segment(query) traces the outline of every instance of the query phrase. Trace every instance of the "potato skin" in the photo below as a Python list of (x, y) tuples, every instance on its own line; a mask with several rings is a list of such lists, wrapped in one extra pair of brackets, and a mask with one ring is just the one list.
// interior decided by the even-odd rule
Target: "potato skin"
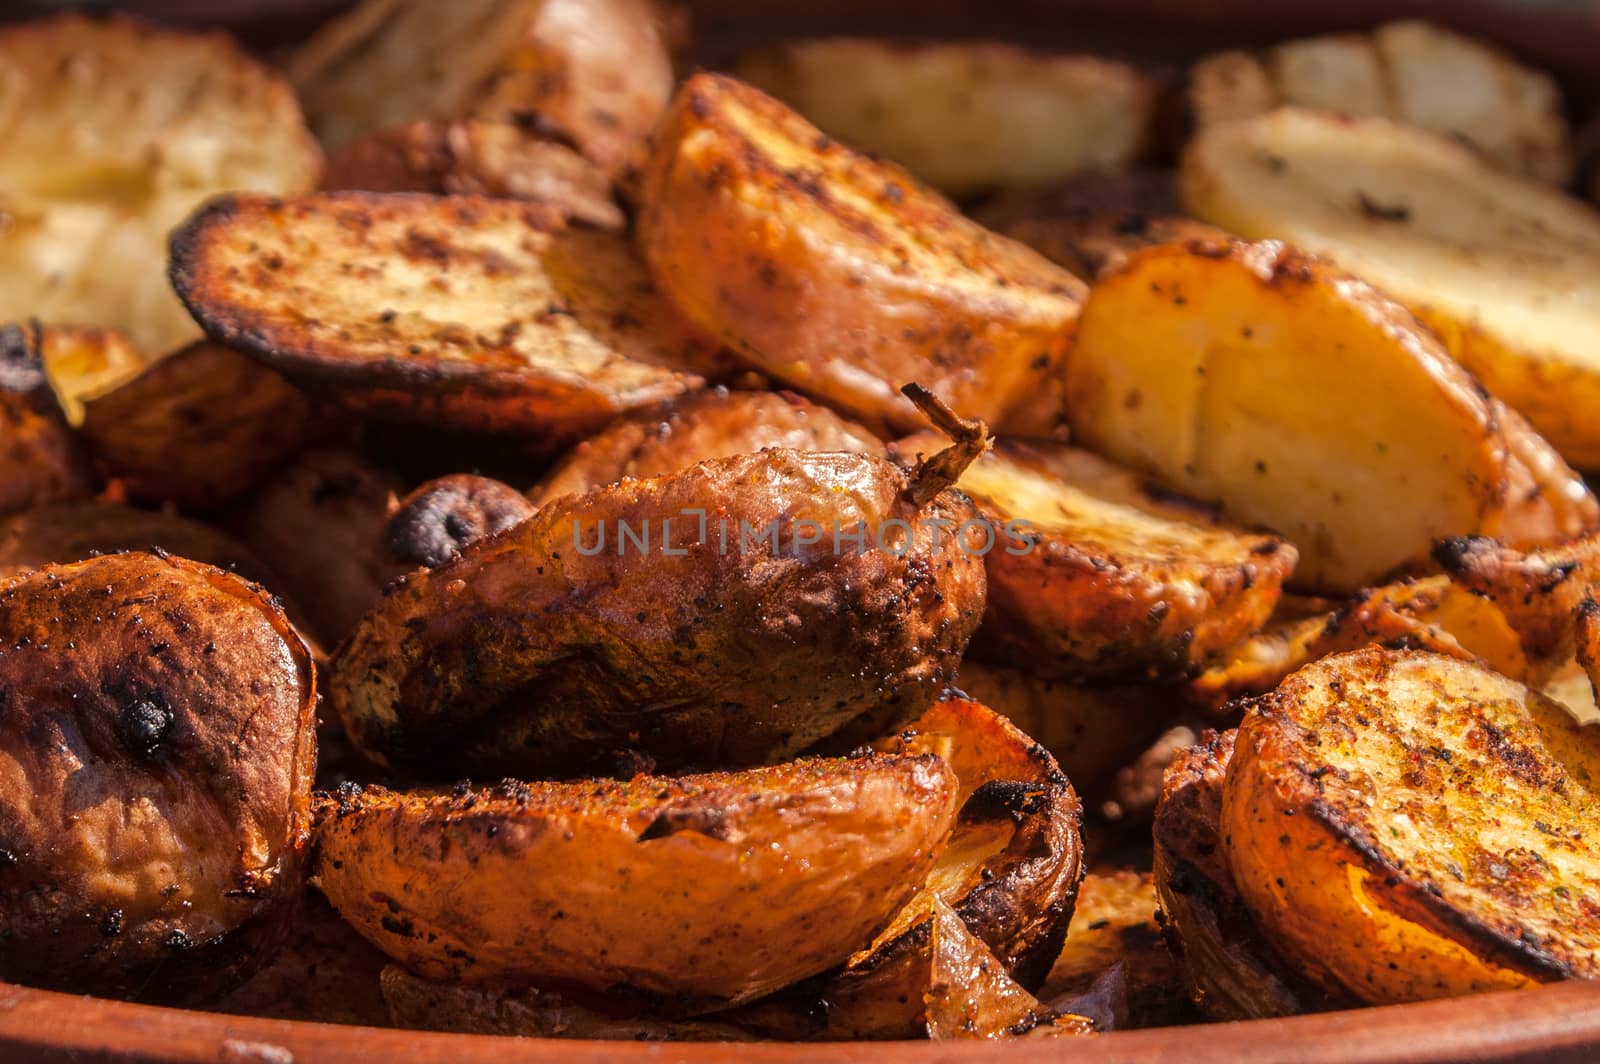
[(41, 330), (36, 326), (0, 326), (0, 444), (4, 444), (0, 461), (0, 514), (13, 513), (46, 503), (89, 496), (97, 485), (86, 455), (51, 391), (41, 353)]
[[(921, 511), (903, 497), (908, 478), (885, 460), (850, 454), (811, 454), (781, 449), (706, 462), (677, 474), (620, 484), (556, 501), (516, 528), (466, 549), (456, 562), (399, 581), (360, 626), (334, 664), (329, 697), (357, 745), (378, 760), (428, 773), (573, 777), (588, 772), (634, 771), (640, 757), (662, 769), (767, 763), (788, 757), (825, 739), (853, 743), (887, 732), (924, 708), (947, 683), (983, 611), (983, 559), (946, 541), (936, 549), (930, 519), (963, 522), (974, 513), (963, 496), (943, 492)], [(877, 548), (873, 530), (859, 548), (847, 536), (859, 524), (897, 536), (890, 520), (906, 520), (913, 531), (901, 555)], [(797, 522), (810, 520), (826, 530), (815, 547), (796, 548)], [(652, 537), (644, 550), (620, 536), (623, 523)], [(836, 554), (831, 531), (836, 524), (848, 533)], [(710, 508), (703, 537), (694, 513)], [(716, 520), (729, 521), (725, 550)], [(778, 543), (759, 530), (778, 528)]]
[(84, 993), (194, 1003), (219, 994), (273, 948), (300, 901), (315, 753), (315, 679), (308, 651), (265, 591), (212, 567), (176, 558), (133, 553), (43, 568), (0, 585), (0, 696), (8, 709), (0, 738), (0, 833), (8, 867), (0, 892), (0, 929), (9, 944), (0, 960), (0, 975), (9, 980)]
[(435, 568), (455, 558), (466, 546), (510, 528), (533, 515), (535, 508), (520, 492), (497, 480), (471, 474), (455, 474), (424, 483), (400, 501), (388, 520), (383, 537), (386, 557), (401, 565)]
[(750, 1000), (838, 964), (882, 925), (915, 890), (943, 845), (955, 813), (955, 776), (939, 757), (872, 756), (854, 759), (808, 759), (763, 769), (680, 777), (526, 785), (508, 782), (490, 791), (458, 788), (454, 795), (399, 794), (378, 788), (342, 792), (321, 811), (315, 880), (345, 918), (373, 942), (425, 978), (513, 984), (552, 980), (600, 990), (620, 986), (712, 1004)]

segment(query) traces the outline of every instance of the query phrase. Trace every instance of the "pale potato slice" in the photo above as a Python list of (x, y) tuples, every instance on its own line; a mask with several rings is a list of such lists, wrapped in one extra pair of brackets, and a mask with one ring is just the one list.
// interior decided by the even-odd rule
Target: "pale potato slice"
[(1581, 466), (1600, 464), (1600, 362), (1591, 339), (1600, 328), (1600, 212), (1549, 187), (1496, 172), (1459, 144), (1382, 118), (1357, 119), (1286, 109), (1242, 121), (1207, 127), (1190, 143), (1182, 159), (1184, 201), (1189, 212), (1244, 237), (1281, 239), (1328, 258), (1404, 303), (1438, 334), (1447, 349), (1501, 398), (1529, 419), (1569, 461)]
[(1504, 172), (1560, 185), (1569, 181), (1575, 164), (1560, 89), (1546, 72), (1527, 67), (1490, 45), (1425, 22), (1410, 20), (1386, 24), (1365, 35), (1334, 35), (1287, 42), (1258, 54), (1231, 51), (1210, 57), (1192, 68), (1189, 85), (1190, 105), (1200, 126), (1259, 115), (1282, 105), (1351, 115), (1387, 117), (1468, 145), (1490, 165)]
[(1515, 468), (1495, 407), (1472, 379), (1407, 312), (1368, 285), (1279, 243), (1196, 243), (1147, 248), (1097, 285), (1088, 303), (1067, 374), (1068, 410), (1074, 429), (1088, 447), (1151, 475), (1191, 498), (1217, 501), (1231, 519), (1281, 531), (1300, 549), (1294, 587), (1345, 592), (1379, 582), (1393, 570), (1425, 560), (1435, 540), (1475, 530), (1499, 534), (1515, 523), (1519, 539), (1553, 539), (1568, 531), (1560, 519), (1568, 506), (1507, 494), (1508, 473)]
[(1378, 1005), (1600, 975), (1600, 849), (1594, 826), (1600, 816), (1600, 741), (1551, 700), (1478, 665), (1424, 653), (1369, 649), (1323, 659), (1297, 673), (1251, 709), (1241, 724), (1223, 795), (1220, 826), (1235, 884), (1266, 936), (1304, 976), (1334, 994)]
[(472, 430), (539, 430), (549, 442), (584, 435), (618, 413), (680, 395), (704, 383), (689, 364), (712, 351), (658, 296), (623, 236), (589, 230), (566, 230), (549, 210), (534, 204), (481, 198), (347, 192), (310, 194), (283, 200), (242, 196), (215, 201), (193, 217), (173, 238), (172, 278), (180, 295), (214, 339), (258, 357), (298, 381), (330, 391), (353, 406)]
[(900, 168), (853, 153), (771, 98), (731, 78), (701, 73), (683, 85), (665, 121), (643, 183), (637, 233), (644, 257), (664, 290), (688, 318), (728, 342), (761, 371), (867, 421), (870, 427), (920, 428), (921, 420), (899, 389), (911, 381), (922, 384), (963, 414), (1003, 429), (1058, 376), (1085, 288), (1080, 281), (1023, 246), (981, 229)]
[(1154, 81), (1127, 64), (1085, 55), (1050, 54), (998, 42), (909, 42), (867, 38), (820, 38), (785, 43), (742, 55), (731, 72), (789, 105), (821, 129), (860, 150), (892, 160), (935, 187), (957, 197), (1012, 184), (1035, 184), (1090, 170), (1126, 165), (1142, 151), (1148, 137), (1156, 98)]
[(287, 83), (219, 34), (202, 35), (155, 29), (129, 20), (63, 16), (0, 30), (0, 136), (7, 148), (0, 160), (0, 279), (0, 321), (38, 318), (49, 323), (120, 328), (141, 349), (158, 355), (198, 336), (198, 331), (162, 276), (168, 230), (210, 195), (234, 189), (283, 193), (313, 185), (322, 161)]

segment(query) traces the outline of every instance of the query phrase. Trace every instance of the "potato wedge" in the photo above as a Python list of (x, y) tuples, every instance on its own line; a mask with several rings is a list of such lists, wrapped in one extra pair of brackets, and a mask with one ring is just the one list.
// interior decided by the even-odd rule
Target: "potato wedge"
[(459, 120), (417, 122), (376, 133), (346, 144), (330, 155), (321, 185), (324, 190), (359, 190), (377, 192), (418, 192), (457, 195), (477, 195), (534, 201), (557, 209), (573, 221), (610, 231), (621, 231), (625, 221), (606, 174), (571, 147), (505, 122)]
[(1267, 941), (1240, 896), (1224, 848), (1221, 811), (1228, 764), (1233, 755), (1236, 732), (1205, 732), (1200, 743), (1179, 756), (1167, 770), (1154, 819), (1154, 880), (1168, 943), (1182, 964), (1196, 1002), (1209, 1016), (1225, 1020), (1260, 1019), (1335, 1008), (1349, 1003), (1306, 981)]
[(1372, 1004), (1425, 999), (1595, 975), (1600, 965), (1599, 889), (1591, 827), (1600, 810), (1595, 791), (1600, 744), (1556, 703), (1481, 666), (1431, 654), (1370, 649), (1322, 659), (1297, 673), (1253, 706), (1240, 727), (1223, 794), (1221, 827), (1236, 886), (1265, 933), (1304, 975), (1330, 992)]
[(617, 414), (682, 394), (703, 383), (689, 364), (708, 355), (707, 345), (658, 296), (622, 236), (585, 230), (562, 231), (558, 215), (536, 205), (475, 197), (436, 197), (419, 194), (318, 193), (285, 200), (236, 197), (217, 200), (195, 215), (173, 238), (172, 280), (180, 295), (214, 339), (259, 358), (299, 382), (328, 390), (355, 407), (476, 430), (535, 430), (556, 439), (582, 436)]
[(426, 482), (402, 499), (389, 517), (382, 536), (386, 558), (406, 567), (436, 568), (456, 558), (467, 546), (517, 525), (532, 516), (536, 508), (522, 494), (502, 482), (470, 474), (458, 474)]
[(8, 74), (0, 90), (0, 136), (8, 147), (0, 164), (0, 209), (8, 220), (0, 250), (0, 322), (36, 318), (52, 323), (120, 328), (144, 351), (160, 354), (198, 337), (197, 329), (160, 274), (168, 231), (207, 197), (229, 189), (284, 193), (313, 185), (322, 161), (287, 83), (220, 34), (194, 34), (158, 29), (126, 19), (97, 20), (67, 14), (0, 30), (0, 65)]
[(814, 125), (861, 151), (891, 160), (951, 196), (966, 196), (1004, 186), (1046, 182), (1085, 171), (1126, 165), (1142, 152), (1148, 138), (1156, 101), (1155, 82), (1129, 65), (1092, 56), (1052, 54), (996, 42), (913, 42), (865, 38), (819, 38), (784, 43), (741, 55), (730, 72), (793, 108)]
[(527, 492), (531, 501), (540, 507), (564, 495), (586, 492), (615, 483), (626, 477), (651, 477), (680, 471), (699, 462), (777, 447), (806, 451), (844, 451), (883, 455), (884, 443), (868, 430), (798, 396), (787, 393), (728, 391), (718, 388), (689, 396), (665, 409), (648, 411), (616, 421), (576, 447)]
[(41, 354), (42, 329), (36, 323), (28, 326), (0, 325), (0, 446), (0, 516), (48, 503), (85, 497), (95, 492), (98, 483), (87, 455), (76, 434), (72, 431), (50, 386)]
[[(1058, 677), (1119, 677), (1180, 676), (1195, 669), (1265, 623), (1296, 563), (1296, 549), (1281, 538), (1225, 525), (1205, 508), (1152, 490), (1143, 478), (1083, 450), (1062, 444), (1003, 442), (968, 467), (958, 483), (991, 526), (985, 562), (989, 590), (987, 612), (975, 649), (982, 655)], [(896, 442), (891, 451), (902, 459), (916, 459), (938, 447), (938, 437), (930, 432)]]
[(1570, 502), (1507, 493), (1518, 463), (1510, 455), (1498, 408), (1410, 315), (1367, 285), (1281, 244), (1199, 243), (1147, 248), (1098, 284), (1088, 304), (1068, 371), (1067, 403), (1074, 430), (1087, 446), (1156, 478), (1192, 498), (1217, 501), (1234, 521), (1268, 526), (1286, 535), (1300, 551), (1291, 587), (1346, 592), (1383, 581), (1393, 570), (1422, 561), (1436, 539), (1476, 531), (1547, 541), (1569, 533)]
[(1085, 290), (1081, 282), (1023, 246), (983, 230), (897, 167), (868, 159), (833, 141), (777, 101), (729, 77), (699, 73), (681, 88), (663, 124), (644, 180), (636, 232), (645, 259), (664, 290), (688, 318), (725, 340), (757, 368), (866, 422), (874, 428), (919, 429), (920, 419), (898, 390), (907, 382), (920, 382), (958, 410), (1004, 431), (1037, 391), (1058, 375)]
[(306, 443), (313, 411), (305, 396), (276, 372), (226, 347), (201, 341), (160, 360), (130, 380), (85, 401), (81, 433), (104, 470), (121, 481), (131, 497), (154, 503), (171, 502), (183, 508), (203, 510), (225, 505), (256, 488)]
[(1189, 101), (1199, 126), (1255, 116), (1283, 105), (1361, 116), (1383, 116), (1467, 145), (1491, 165), (1504, 172), (1564, 186), (1571, 178), (1575, 163), (1560, 90), (1547, 73), (1523, 65), (1491, 45), (1419, 20), (1390, 22), (1367, 34), (1333, 35), (1287, 42), (1258, 55), (1230, 51), (1198, 63), (1190, 74)]
[(1589, 342), (1600, 322), (1600, 212), (1541, 184), (1497, 173), (1460, 144), (1381, 118), (1352, 119), (1288, 109), (1244, 121), (1205, 128), (1189, 145), (1182, 160), (1184, 200), (1189, 213), (1246, 237), (1283, 239), (1327, 258), (1379, 287), (1414, 311), (1493, 393), (1524, 415), (1566, 458), (1579, 466), (1600, 464), (1600, 369)]
[(1488, 599), (1501, 611), (1532, 662), (1546, 663), (1571, 658), (1574, 639), (1574, 620), (1591, 587), (1600, 582), (1600, 534), (1593, 534), (1561, 544), (1529, 551), (1516, 550), (1488, 537), (1460, 537), (1438, 543), (1433, 556), (1440, 567), (1465, 589)]
[(135, 348), (126, 335), (117, 330), (86, 326), (39, 325), (38, 330), (38, 346), (47, 378), (70, 425), (77, 427), (83, 423), (85, 400), (117, 386), (134, 377), (147, 365), (148, 359)]
[(358, 931), (420, 976), (462, 982), (555, 980), (600, 990), (616, 986), (716, 1003), (748, 1001), (839, 964), (910, 898), (933, 863), (956, 817), (955, 775), (937, 756), (874, 756), (856, 759), (815, 759), (735, 773), (532, 785), (509, 782), (489, 791), (462, 787), (453, 795), (347, 790), (325, 805), (318, 824), (315, 882)]
[(328, 22), (291, 60), (288, 71), (315, 131), (330, 148), (421, 119), (476, 118), (502, 122), (530, 118), (566, 137), (611, 174), (636, 161), (673, 88), (673, 69), (661, 15), (653, 0), (471, 0), (447, 5), (410, 3), (405, 0), (367, 0), (345, 16)]

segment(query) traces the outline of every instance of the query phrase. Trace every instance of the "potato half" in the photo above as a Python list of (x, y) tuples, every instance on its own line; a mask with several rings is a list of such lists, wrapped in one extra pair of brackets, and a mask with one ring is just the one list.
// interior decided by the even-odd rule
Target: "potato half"
[(1491, 391), (1527, 417), (1569, 461), (1584, 467), (1600, 464), (1600, 365), (1591, 340), (1600, 326), (1600, 212), (1550, 187), (1498, 173), (1456, 142), (1380, 118), (1357, 119), (1288, 109), (1203, 130), (1185, 149), (1182, 170), (1185, 204), (1191, 213), (1241, 236), (1288, 240), (1375, 284), (1413, 310)]
[(937, 756), (805, 760), (770, 768), (697, 776), (525, 785), (433, 795), (345, 790), (325, 805), (319, 818), (315, 883), (363, 935), (423, 977), (470, 982), (555, 980), (597, 989), (619, 986), (717, 1003), (748, 1001), (838, 964), (888, 920), (913, 892), (936, 858), (956, 814), (955, 776)]
[(859, 155), (829, 138), (780, 103), (729, 77), (699, 73), (681, 88), (660, 130), (643, 185), (637, 232), (643, 255), (664, 290), (690, 319), (725, 340), (764, 373), (851, 413), (875, 428), (919, 429), (922, 423), (898, 389), (919, 381), (957, 410), (1000, 429), (1058, 374), (1085, 290), (1082, 282), (1021, 245), (981, 229), (900, 168)]
[(1297, 673), (1254, 705), (1241, 724), (1223, 795), (1221, 828), (1236, 886), (1264, 932), (1301, 972), (1330, 992), (1372, 1004), (1466, 994), (1600, 974), (1600, 861), (1591, 826), (1600, 813), (1596, 789), (1600, 742), (1555, 702), (1478, 665), (1431, 654), (1370, 649), (1322, 659)]

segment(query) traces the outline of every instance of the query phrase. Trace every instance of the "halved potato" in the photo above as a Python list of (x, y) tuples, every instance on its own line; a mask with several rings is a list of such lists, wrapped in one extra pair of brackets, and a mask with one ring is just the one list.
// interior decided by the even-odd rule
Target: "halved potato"
[(918, 381), (962, 413), (1002, 430), (1059, 372), (1084, 293), (1083, 283), (1025, 247), (980, 228), (897, 166), (869, 159), (832, 140), (779, 102), (729, 77), (699, 73), (681, 88), (660, 131), (644, 180), (636, 232), (645, 258), (663, 288), (688, 318), (727, 341), (761, 371), (861, 418), (874, 428), (916, 429), (921, 422), (899, 389)]
[(956, 197), (1008, 185), (1040, 183), (1085, 171), (1127, 164), (1145, 148), (1156, 102), (1155, 82), (1127, 64), (1087, 55), (1052, 54), (996, 42), (914, 42), (866, 38), (823, 38), (788, 42), (744, 54), (734, 64), (731, 72), (795, 109), (809, 121), (857, 149), (897, 162), (922, 180)]
[(69, 425), (49, 382), (41, 353), (42, 329), (36, 324), (0, 326), (0, 516), (48, 503), (85, 497), (95, 492), (98, 482), (83, 446)]
[(539, 205), (474, 197), (437, 197), (420, 194), (321, 193), (281, 200), (253, 197), (220, 198), (195, 215), (173, 238), (172, 279), (180, 295), (214, 339), (261, 359), (298, 381), (330, 391), (354, 406), (470, 429), (535, 430), (555, 440), (584, 435), (617, 414), (692, 391), (704, 382), (689, 367), (710, 350), (659, 297), (622, 236), (587, 230), (563, 230), (559, 216)]
[[(1039, 672), (1082, 677), (1181, 675), (1197, 668), (1265, 623), (1296, 563), (1296, 549), (1282, 538), (1225, 525), (1204, 507), (1152, 490), (1146, 480), (1089, 452), (1064, 445), (1015, 441), (1000, 444), (966, 469), (957, 486), (973, 498), (990, 527), (985, 562), (989, 591), (985, 622), (978, 637), (979, 651)], [(936, 450), (940, 438), (930, 432), (897, 442), (892, 451), (906, 459)]]
[(315, 883), (363, 935), (422, 977), (468, 982), (556, 980), (599, 990), (617, 986), (716, 1003), (748, 1001), (837, 965), (887, 921), (915, 891), (944, 844), (957, 810), (955, 774), (937, 756), (875, 756), (853, 759), (814, 759), (736, 773), (531, 785), (509, 782), (489, 790), (458, 789), (453, 795), (346, 789), (324, 804), (318, 826)]
[(38, 345), (46, 375), (70, 425), (79, 426), (84, 422), (84, 400), (110, 389), (136, 376), (149, 362), (145, 355), (136, 349), (126, 335), (117, 330), (92, 326), (42, 325), (38, 327)]
[(1356, 118), (1286, 109), (1255, 118), (1209, 127), (1191, 141), (1183, 156), (1184, 201), (1190, 213), (1244, 237), (1283, 239), (1326, 257), (1402, 301), (1438, 334), (1447, 349), (1504, 401), (1518, 410), (1572, 463), (1600, 465), (1600, 368), (1590, 340), (1600, 326), (1600, 212), (1548, 186), (1497, 173), (1459, 143), (1381, 118)]
[(1236, 886), (1264, 932), (1301, 972), (1331, 993), (1370, 1003), (1389, 1003), (1525, 986), (1600, 973), (1600, 860), (1594, 827), (1600, 817), (1600, 742), (1553, 701), (1481, 666), (1432, 654), (1369, 649), (1323, 659), (1301, 670), (1253, 706), (1240, 727), (1222, 801), (1221, 831)]
[(198, 337), (198, 330), (161, 276), (168, 231), (211, 194), (237, 189), (279, 193), (303, 190), (314, 183), (322, 161), (287, 83), (220, 34), (196, 34), (158, 29), (126, 19), (97, 20), (67, 14), (0, 30), (0, 66), (8, 72), (0, 91), (0, 137), (8, 147), (0, 161), (0, 208), (7, 221), (0, 248), (0, 321), (34, 318), (61, 324), (118, 328), (148, 353), (162, 353)]
[(1087, 305), (1068, 371), (1068, 408), (1074, 430), (1089, 447), (1151, 475), (1192, 498), (1217, 501), (1234, 521), (1268, 526), (1286, 535), (1300, 551), (1293, 586), (1346, 592), (1380, 582), (1399, 567), (1419, 563), (1438, 538), (1478, 531), (1539, 543), (1582, 530), (1564, 494), (1507, 496), (1520, 462), (1510, 451), (1497, 406), (1411, 315), (1366, 284), (1278, 243), (1194, 243), (1147, 248), (1097, 285)]
[(1286, 42), (1258, 55), (1233, 51), (1208, 58), (1191, 71), (1189, 90), (1190, 105), (1200, 126), (1258, 115), (1281, 105), (1363, 116), (1384, 116), (1466, 144), (1499, 170), (1562, 185), (1572, 177), (1573, 155), (1560, 91), (1548, 73), (1524, 65), (1486, 43), (1422, 21), (1407, 20), (1385, 24), (1367, 35), (1333, 35)]

